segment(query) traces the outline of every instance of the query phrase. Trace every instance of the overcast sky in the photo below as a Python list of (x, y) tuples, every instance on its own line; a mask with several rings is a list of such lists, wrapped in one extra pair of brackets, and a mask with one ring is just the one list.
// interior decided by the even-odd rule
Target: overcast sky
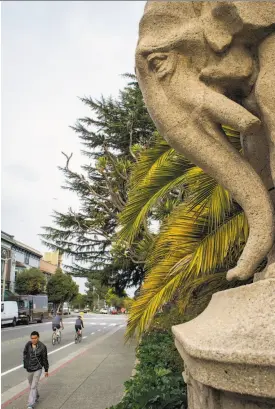
[(88, 115), (90, 111), (76, 98), (83, 96), (98, 98), (102, 95), (116, 95), (126, 82), (120, 75), (134, 70), (134, 54), (138, 31), (138, 23), (143, 11), (145, 2), (125, 1), (114, 2), (102, 1), (7, 1), (2, 3), (2, 229), (19, 240), (43, 252), (47, 250), (42, 245), (38, 236), (42, 225), (50, 225), (52, 209), (66, 211), (69, 205), (73, 207), (77, 204), (77, 199), (68, 192), (60, 189), (64, 177), (56, 167), (63, 164), (62, 150), (68, 153), (74, 152), (72, 167), (78, 168), (86, 160), (79, 155), (80, 145), (75, 134), (68, 126), (74, 124), (77, 118)]

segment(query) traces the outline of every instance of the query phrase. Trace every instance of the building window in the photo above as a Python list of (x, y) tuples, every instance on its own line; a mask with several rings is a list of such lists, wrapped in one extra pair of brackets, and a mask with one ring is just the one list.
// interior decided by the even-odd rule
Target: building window
[(24, 263), (28, 265), (29, 265), (29, 257), (30, 259), (29, 254), (25, 253)]

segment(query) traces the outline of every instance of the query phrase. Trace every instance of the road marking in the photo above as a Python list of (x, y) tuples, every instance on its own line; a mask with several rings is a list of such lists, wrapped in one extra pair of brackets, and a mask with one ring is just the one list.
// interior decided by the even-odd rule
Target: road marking
[[(48, 355), (50, 355), (60, 351), (61, 350), (62, 350), (70, 346), (75, 344), (75, 342), (70, 342), (72, 343), (69, 343), (59, 348), (52, 351), (48, 352)], [(23, 367), (23, 365), (19, 365), (19, 366), (12, 368), (11, 369), (7, 371), (2, 373), (1, 376), (1, 377), (6, 375), (19, 369)], [(84, 337), (82, 338), (84, 339), (88, 337), (86, 336)]]
[(75, 344), (75, 342), (72, 342), (63, 346), (48, 353), (48, 355), (54, 354), (55, 353), (61, 350), (66, 348), (71, 345)]
[(19, 325), (15, 327), (9, 328), (1, 328), (1, 332), (5, 332), (10, 331), (18, 330), (26, 328), (26, 329), (28, 328), (35, 327), (43, 325), (48, 325), (52, 323), (50, 322), (46, 322), (44, 323), (39, 323), (23, 326)]
[(110, 323), (112, 324), (109, 324), (109, 326), (116, 326), (118, 324), (114, 323)]
[[(53, 354), (70, 346), (75, 344), (74, 340), (73, 342), (67, 344), (59, 348), (52, 351), (48, 352), (48, 356), (49, 355)], [(1, 372), (1, 377), (6, 375), (17, 370), (24, 367), (22, 366), (24, 365), (20, 365), (6, 371), (2, 373)], [(86, 339), (87, 337), (88, 336), (84, 336), (83, 339)], [(101, 332), (101, 330), (99, 329), (96, 331)], [(94, 333), (94, 332), (90, 334), (93, 335)]]
[[(86, 353), (95, 346), (99, 344), (104, 340), (108, 338), (118, 331), (118, 328), (115, 328), (95, 340), (93, 340), (91, 344), (89, 344), (84, 347), (73, 352), (66, 357), (62, 359), (55, 364), (51, 368), (50, 375), (52, 376), (60, 370), (65, 367), (80, 356)], [(2, 393), (1, 398), (2, 403), (1, 408), (5, 408), (16, 399), (20, 397), (29, 391), (28, 381), (24, 381), (19, 384), (13, 387)], [(42, 383), (46, 379), (43, 375), (41, 378)]]
[(23, 367), (23, 365), (19, 365), (19, 366), (13, 368), (3, 373), (1, 373), (1, 377), (6, 375), (10, 373)]

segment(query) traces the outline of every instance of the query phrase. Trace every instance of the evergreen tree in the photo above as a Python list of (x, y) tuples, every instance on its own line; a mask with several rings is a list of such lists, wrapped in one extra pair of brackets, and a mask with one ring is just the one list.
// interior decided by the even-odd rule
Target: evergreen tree
[(67, 160), (64, 167), (60, 168), (64, 175), (65, 181), (64, 189), (69, 189), (78, 196), (80, 203), (80, 211), (75, 211), (70, 207), (66, 213), (54, 212), (53, 217), (53, 226), (44, 227), (44, 232), (41, 236), (44, 243), (52, 250), (60, 250), (63, 254), (74, 256), (75, 262), (72, 266), (67, 266), (67, 270), (76, 276), (80, 276), (100, 278), (102, 285), (112, 285), (119, 293), (127, 286), (140, 284), (144, 276), (143, 261), (136, 263), (137, 257), (133, 259), (129, 253), (125, 253), (124, 249), (113, 251), (116, 232), (118, 223), (117, 216), (124, 208), (127, 198), (127, 189), (132, 163), (136, 161), (136, 150), (149, 146), (153, 142), (154, 126), (146, 110), (140, 90), (134, 76), (128, 75), (130, 81), (120, 93), (117, 99), (112, 98), (97, 100), (90, 98), (82, 98), (82, 102), (91, 109), (91, 116), (79, 119), (73, 129), (81, 141), (84, 147), (82, 152), (86, 159), (86, 163), (82, 167), (82, 172), (78, 173), (72, 170), (71, 161), (72, 155), (63, 154)]

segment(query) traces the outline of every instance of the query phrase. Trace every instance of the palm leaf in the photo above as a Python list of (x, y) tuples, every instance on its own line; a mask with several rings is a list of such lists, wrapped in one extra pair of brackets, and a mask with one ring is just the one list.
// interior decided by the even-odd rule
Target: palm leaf
[(139, 156), (138, 162), (133, 164), (130, 183), (132, 187), (138, 184), (143, 181), (151, 167), (152, 167), (157, 160), (159, 158), (168, 151), (174, 151), (160, 135), (157, 132), (154, 134), (155, 138), (155, 145), (151, 148), (146, 149), (142, 151)]
[(159, 307), (170, 300), (183, 285), (187, 288), (197, 278), (203, 279), (216, 272), (217, 268), (226, 268), (227, 262), (226, 258), (233, 246), (247, 238), (248, 229), (246, 219), (241, 210), (229, 217), (213, 231), (209, 230), (207, 224), (207, 215), (203, 214), (197, 217), (195, 214), (196, 210), (191, 211), (183, 204), (177, 207), (164, 225), (151, 253), (147, 264), (148, 272), (140, 295), (131, 308), (126, 337), (131, 336), (137, 328), (138, 336), (147, 328)]
[[(155, 146), (142, 152), (138, 162), (134, 167), (132, 172), (127, 204), (120, 216), (120, 220), (122, 227), (119, 233), (119, 238), (133, 243), (133, 241), (148, 215), (169, 193), (175, 189), (181, 190), (185, 188), (185, 200), (188, 204), (191, 210), (196, 207), (199, 215), (207, 206), (209, 209), (210, 228), (214, 227), (220, 223), (232, 210), (233, 203), (230, 194), (225, 189), (218, 185), (214, 179), (206, 174), (198, 167), (191, 164), (184, 156), (177, 153), (157, 134)], [(225, 133), (237, 149), (241, 149), (238, 133), (225, 126), (224, 128)]]
[[(172, 190), (183, 186), (185, 178), (185, 172), (194, 166), (181, 155), (177, 154), (174, 150), (165, 148), (164, 152), (157, 149), (155, 153), (155, 162), (152, 161), (153, 153), (153, 148), (143, 153), (132, 178), (131, 188), (128, 195), (128, 202), (124, 209), (120, 215), (120, 220), (122, 227), (119, 233), (120, 240), (126, 240), (132, 243), (148, 214), (157, 204), (159, 200), (164, 198)], [(141, 175), (145, 173), (147, 174), (141, 180)], [(149, 151), (150, 161), (146, 158)], [(146, 173), (145, 171), (146, 166), (148, 166)]]

